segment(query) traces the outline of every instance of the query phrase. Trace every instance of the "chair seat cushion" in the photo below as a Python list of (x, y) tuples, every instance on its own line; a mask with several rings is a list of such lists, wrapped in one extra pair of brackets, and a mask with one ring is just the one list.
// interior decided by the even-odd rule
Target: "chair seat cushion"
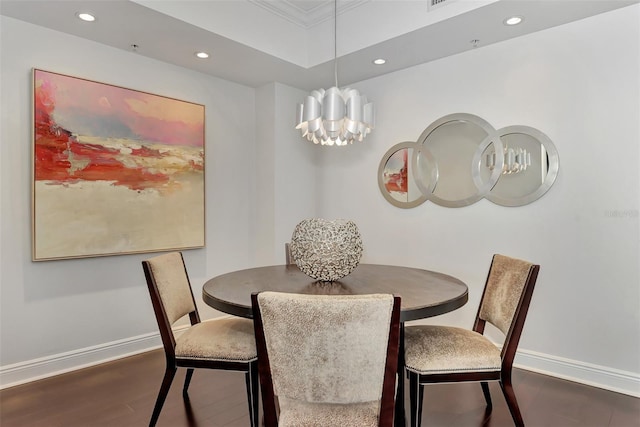
[(420, 374), (430, 374), (451, 373), (472, 371), (481, 372), (499, 371), (501, 367), (501, 360), (500, 349), (482, 335), (474, 331), (453, 327), (422, 325), (405, 327), (405, 365), (408, 370)]
[(202, 322), (192, 326), (177, 337), (175, 350), (177, 358), (229, 361), (249, 362), (257, 359), (257, 354), (254, 335), (253, 323), (250, 319), (236, 318), (224, 318)]
[(278, 427), (323, 427), (327, 426), (348, 427), (359, 427), (378, 426), (379, 407), (380, 401), (346, 404), (312, 403), (289, 399), (280, 398), (280, 413), (278, 421)]

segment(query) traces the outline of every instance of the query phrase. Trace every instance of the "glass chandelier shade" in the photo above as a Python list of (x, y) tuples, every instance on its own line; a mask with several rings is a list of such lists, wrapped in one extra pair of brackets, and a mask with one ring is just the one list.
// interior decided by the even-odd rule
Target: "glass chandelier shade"
[(322, 89), (314, 90), (305, 98), (304, 102), (297, 105), (296, 124), (296, 129), (301, 130), (302, 136), (315, 144), (343, 146), (358, 141), (362, 142), (374, 127), (375, 115), (373, 103), (369, 102), (365, 96), (361, 95), (357, 90), (348, 88), (340, 89), (338, 85), (337, 56), (337, 0), (334, 0), (334, 64), (335, 86), (326, 90)]

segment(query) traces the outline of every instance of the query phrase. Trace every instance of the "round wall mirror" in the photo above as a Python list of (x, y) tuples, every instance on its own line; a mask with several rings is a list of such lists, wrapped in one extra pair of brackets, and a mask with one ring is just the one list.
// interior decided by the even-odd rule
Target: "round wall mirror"
[[(559, 159), (557, 150), (552, 142), (545, 134), (534, 128), (526, 126), (508, 126), (497, 131), (503, 144), (502, 153), (503, 163), (499, 180), (485, 197), (489, 200), (499, 205), (511, 207), (526, 205), (540, 198), (552, 185), (557, 177), (559, 166)], [(474, 164), (480, 169), (480, 175), (476, 182), (480, 185), (487, 180), (493, 169), (498, 169), (498, 164), (494, 164), (495, 154), (492, 141), (487, 139), (482, 144), (474, 160)]]
[[(460, 207), (469, 205), (479, 200), (488, 194), (500, 177), (500, 170), (502, 166), (502, 157), (496, 156), (496, 166), (486, 174), (482, 174), (474, 160), (481, 145), (487, 141), (491, 141), (491, 146), (485, 145), (482, 150), (503, 152), (502, 143), (495, 130), (489, 123), (477, 116), (464, 113), (457, 113), (445, 116), (435, 121), (422, 133), (417, 142), (429, 155), (424, 155), (422, 150), (414, 150), (412, 161), (413, 169), (419, 171), (426, 171), (427, 176), (430, 168), (435, 167), (437, 171), (437, 181), (435, 187), (430, 190), (421, 179), (416, 183), (421, 192), (427, 195), (428, 199), (442, 206), (451, 207)], [(429, 159), (433, 164), (429, 165)]]

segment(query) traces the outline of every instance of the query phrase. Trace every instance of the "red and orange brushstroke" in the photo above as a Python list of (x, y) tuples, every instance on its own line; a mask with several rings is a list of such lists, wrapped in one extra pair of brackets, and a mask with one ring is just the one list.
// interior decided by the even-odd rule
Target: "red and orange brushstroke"
[[(79, 141), (70, 130), (65, 129), (54, 120), (53, 114), (56, 107), (55, 92), (56, 88), (48, 81), (44, 79), (34, 88), (35, 163), (34, 168), (35, 180), (64, 185), (84, 181), (108, 181), (116, 185), (125, 186), (132, 190), (141, 190), (166, 185), (171, 179), (170, 175), (156, 171), (152, 172), (142, 166), (126, 165), (118, 159), (122, 157), (120, 150), (97, 144), (93, 144)], [(128, 156), (160, 159), (168, 154), (143, 145), (138, 148), (133, 148)], [(191, 171), (203, 171), (203, 163), (189, 161)], [(80, 168), (73, 167), (71, 159), (84, 165)], [(129, 162), (138, 165), (142, 162)]]

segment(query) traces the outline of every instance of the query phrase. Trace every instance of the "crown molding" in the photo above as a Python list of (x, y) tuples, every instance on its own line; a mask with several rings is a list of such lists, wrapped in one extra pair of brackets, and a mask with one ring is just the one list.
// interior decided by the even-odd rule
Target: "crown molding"
[[(330, 1), (287, 0), (247, 0), (248, 2), (260, 7), (288, 21), (305, 29), (309, 29), (323, 22), (333, 18), (334, 14), (334, 3)], [(338, 15), (363, 5), (372, 0), (351, 0), (340, 2), (339, 0), (337, 11)]]

